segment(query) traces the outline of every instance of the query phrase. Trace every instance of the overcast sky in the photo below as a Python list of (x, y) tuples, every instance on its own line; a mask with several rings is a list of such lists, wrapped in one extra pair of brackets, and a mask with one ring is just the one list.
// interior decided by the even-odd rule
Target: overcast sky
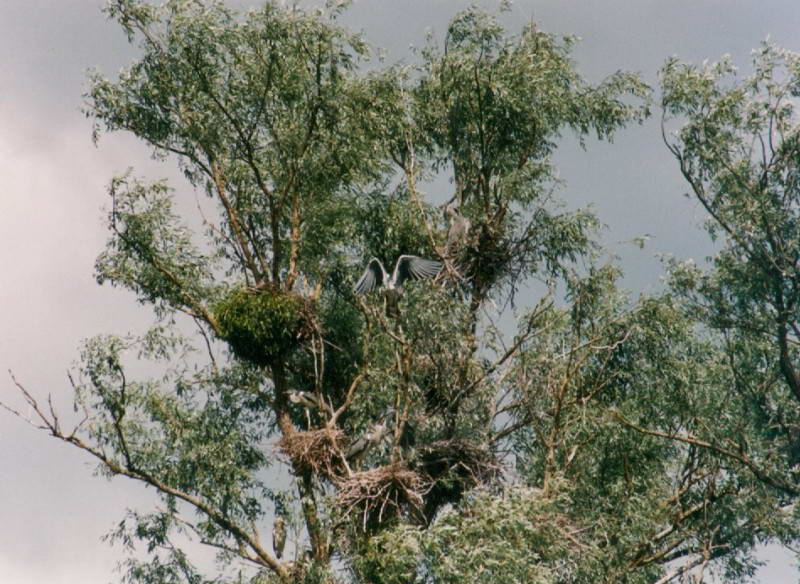
[[(127, 135), (105, 136), (96, 149), (90, 140), (91, 122), (80, 113), (87, 69), (95, 66), (110, 76), (137, 55), (120, 31), (101, 14), (102, 0), (0, 0), (0, 330), (0, 396), (13, 399), (12, 385), (4, 371), (12, 368), (18, 380), (39, 397), (52, 393), (57, 404), (71, 403), (65, 372), (76, 357), (80, 340), (102, 332), (122, 333), (146, 327), (148, 317), (125, 292), (95, 285), (92, 265), (106, 238), (101, 222), (107, 181), (130, 166), (149, 178), (169, 177), (190, 197), (171, 166), (149, 160), (147, 150)], [(100, 584), (118, 579), (114, 566), (121, 553), (99, 540), (122, 516), (126, 507), (147, 507), (153, 499), (147, 491), (120, 478), (110, 482), (93, 475), (94, 464), (75, 450), (52, 440), (0, 411), (0, 584)], [(767, 1), (743, 0), (518, 0), (503, 20), (512, 25), (535, 20), (550, 33), (578, 35), (582, 40), (574, 54), (579, 70), (593, 82), (620, 69), (638, 71), (653, 85), (657, 70), (669, 55), (697, 62), (730, 54), (736, 63), (746, 68), (751, 50), (767, 37), (786, 48), (800, 52), (800, 3), (796, 0)], [(704, 219), (696, 204), (681, 195), (687, 190), (660, 139), (657, 119), (648, 124), (621, 132), (612, 146), (590, 142), (585, 153), (568, 139), (558, 154), (561, 174), (567, 185), (562, 194), (571, 206), (592, 203), (608, 230), (604, 238), (620, 256), (633, 292), (652, 290), (659, 285), (659, 253), (702, 259), (710, 248), (698, 224)], [(409, 45), (421, 45), (428, 30), (441, 35), (450, 16), (470, 3), (464, 0), (356, 0), (345, 21), (354, 28), (363, 29), (371, 43), (389, 49), (390, 60), (407, 57)], [(775, 559), (758, 575), (761, 583), (796, 581), (789, 556), (771, 548), (762, 555)], [(646, 233), (654, 237), (642, 252), (622, 242)], [(236, 6), (257, 5), (238, 0)], [(495, 9), (497, 1), (482, 4)]]

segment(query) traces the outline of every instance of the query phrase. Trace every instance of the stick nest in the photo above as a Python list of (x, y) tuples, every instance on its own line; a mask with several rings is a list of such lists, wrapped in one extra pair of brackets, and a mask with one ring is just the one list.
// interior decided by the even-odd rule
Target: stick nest
[(488, 485), (497, 481), (502, 473), (502, 466), (490, 450), (462, 440), (446, 440), (433, 443), (420, 449), (414, 467), (429, 478), (431, 486), (426, 497), (424, 513), (427, 522), (431, 521), (437, 510), (445, 504), (458, 502), (466, 491), (476, 487)]
[(425, 477), (407, 468), (401, 462), (365, 471), (353, 473), (339, 482), (339, 491), (337, 495), (337, 503), (342, 509), (345, 517), (359, 517), (362, 530), (367, 531), (403, 515), (420, 517), (424, 502), (423, 498), (430, 484)]
[(301, 472), (310, 472), (334, 479), (342, 475), (344, 470), (342, 451), (343, 437), (344, 433), (340, 429), (326, 428), (315, 430), (291, 433), (284, 436), (277, 444), (278, 448), (288, 457)]

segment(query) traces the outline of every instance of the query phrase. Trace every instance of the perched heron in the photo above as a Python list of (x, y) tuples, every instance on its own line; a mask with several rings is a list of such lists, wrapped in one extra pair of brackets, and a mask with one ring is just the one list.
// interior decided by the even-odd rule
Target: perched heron
[(401, 289), (404, 282), (409, 279), (428, 279), (436, 277), (442, 268), (442, 262), (411, 255), (401, 255), (396, 262), (392, 275), (388, 273), (378, 258), (372, 258), (354, 288), (355, 295), (364, 295), (378, 288), (383, 288), (383, 294), (387, 301), (387, 313), (397, 315), (397, 304), (402, 293)]
[(305, 413), (309, 429), (311, 426), (311, 411), (316, 410), (322, 410), (329, 413), (332, 413), (330, 406), (322, 399), (316, 395), (308, 392), (302, 391), (290, 390), (288, 394), (289, 401), (305, 408)]
[(280, 514), (275, 517), (273, 525), (273, 549), (278, 559), (282, 557), (286, 541), (286, 525), (285, 518)]
[(361, 458), (371, 447), (381, 441), (388, 433), (388, 428), (384, 422), (372, 426), (369, 431), (362, 436), (357, 440), (351, 444), (345, 453), (345, 457), (349, 460), (353, 460)]
[(466, 244), (471, 226), (471, 222), (459, 212), (458, 207), (455, 203), (451, 203), (445, 208), (445, 212), (448, 218), (449, 227), (448, 229), (445, 253), (448, 259), (453, 259)]
[(316, 395), (303, 391), (297, 391), (291, 390), (288, 395), (290, 401), (300, 405), (309, 410), (322, 409), (326, 409), (324, 404), (321, 404)]

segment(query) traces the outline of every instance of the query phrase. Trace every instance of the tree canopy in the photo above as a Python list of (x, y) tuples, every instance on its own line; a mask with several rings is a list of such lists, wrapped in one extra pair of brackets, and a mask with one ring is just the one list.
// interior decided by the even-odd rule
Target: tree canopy
[[(183, 171), (187, 185), (145, 180), (128, 171), (110, 180), (109, 240), (96, 261), (96, 280), (127, 289), (154, 312), (153, 327), (141, 336), (104, 334), (86, 341), (70, 378), (80, 419), (74, 428), (20, 383), (16, 385), (37, 416), (32, 422), (97, 459), (102, 474), (126, 476), (155, 490), (163, 503), (153, 510), (129, 510), (109, 536), (131, 552), (122, 576), (127, 583), (443, 583), (470, 582), (667, 584), (689, 575), (739, 583), (753, 573), (758, 543), (794, 544), (800, 539), (797, 511), (800, 413), (800, 267), (797, 97), (800, 92), (800, 56), (766, 44), (754, 53), (753, 74), (741, 80), (728, 60), (700, 67), (669, 59), (660, 73), (664, 138), (691, 190), (709, 214), (707, 229), (720, 248), (709, 267), (671, 261), (663, 291), (636, 299), (619, 286), (620, 268), (599, 260), (598, 219), (587, 209), (570, 209), (562, 202), (553, 153), (564, 140), (606, 140), (650, 115), (652, 92), (638, 75), (620, 71), (593, 85), (581, 77), (569, 55), (575, 39), (548, 34), (532, 23), (517, 31), (506, 31), (492, 15), (473, 7), (454, 16), (441, 43), (432, 38), (409, 65), (375, 62), (366, 41), (339, 25), (340, 6), (308, 12), (273, 2), (241, 14), (218, 2), (111, 0), (106, 11), (142, 49), (140, 58), (113, 80), (95, 72), (85, 101), (98, 140), (104, 132), (129, 131)], [(405, 282), (395, 308), (380, 290), (359, 297), (352, 287), (372, 257), (391, 267), (401, 254), (441, 261), (437, 277)], [(192, 188), (205, 194), (214, 212), (190, 217), (181, 201)], [(193, 538), (217, 557), (210, 571), (184, 545)], [(133, 374), (134, 362), (147, 362), (150, 378)]]

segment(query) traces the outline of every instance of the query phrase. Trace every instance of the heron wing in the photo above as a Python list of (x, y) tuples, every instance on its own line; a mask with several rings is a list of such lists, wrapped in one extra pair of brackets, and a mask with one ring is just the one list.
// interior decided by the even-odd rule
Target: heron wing
[(353, 288), (356, 295), (364, 295), (376, 289), (384, 284), (384, 278), (385, 270), (380, 261), (376, 258), (372, 258), (358, 281)]
[(432, 260), (411, 255), (402, 255), (398, 260), (394, 269), (393, 278), (394, 285), (399, 288), (406, 279), (426, 279), (433, 278), (438, 274), (442, 267), (442, 263), (436, 260)]

